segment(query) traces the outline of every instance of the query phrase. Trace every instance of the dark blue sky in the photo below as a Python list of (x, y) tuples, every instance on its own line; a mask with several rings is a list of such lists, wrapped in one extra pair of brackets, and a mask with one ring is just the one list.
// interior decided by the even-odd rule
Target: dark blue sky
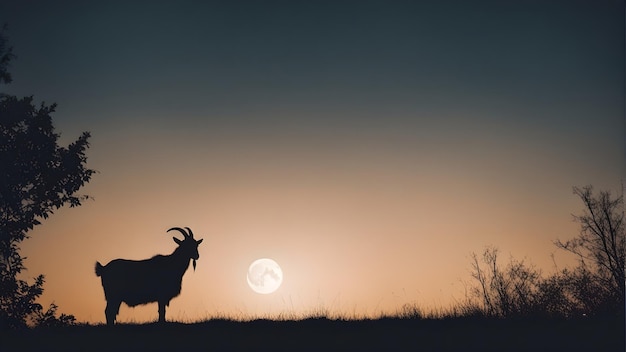
[(15, 91), (56, 101), (90, 119), (94, 105), (109, 116), (112, 109), (134, 109), (157, 119), (176, 114), (181, 118), (221, 120), (218, 116), (237, 115), (256, 128), (272, 122), (258, 115), (290, 115), (278, 119), (277, 124), (293, 121), (325, 127), (339, 122), (332, 112), (341, 113), (348, 124), (361, 120), (391, 120), (408, 112), (425, 114), (452, 111), (454, 123), (469, 119), (458, 112), (465, 111), (488, 115), (490, 110), (526, 113), (523, 117), (550, 129), (580, 124), (588, 117), (549, 113), (549, 109), (562, 108), (591, 114), (591, 104), (617, 106), (623, 91), (623, 15), (619, 1), (590, 1), (448, 2), (391, 1), (285, 2), (264, 1), (195, 3), (191, 2), (63, 2), (27, 1), (7, 3), (0, 15), (10, 26), (11, 38), (19, 58), (13, 65)]

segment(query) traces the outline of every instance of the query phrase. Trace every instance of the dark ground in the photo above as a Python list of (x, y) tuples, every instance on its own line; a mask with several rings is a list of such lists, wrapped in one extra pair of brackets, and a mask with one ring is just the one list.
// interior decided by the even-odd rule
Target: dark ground
[(311, 351), (346, 350), (390, 351), (395, 350), (426, 351), (625, 351), (625, 333), (623, 321), (585, 318), (576, 320), (508, 320), (468, 318), (440, 319), (387, 319), (352, 321), (342, 321), (316, 318), (299, 321), (280, 321), (258, 320), (247, 322), (218, 320), (189, 324), (176, 323), (135, 325), (124, 324), (111, 327), (103, 326), (76, 326), (60, 328), (46, 328), (0, 333), (0, 351), (120, 351), (165, 350), (192, 351), (257, 350)]

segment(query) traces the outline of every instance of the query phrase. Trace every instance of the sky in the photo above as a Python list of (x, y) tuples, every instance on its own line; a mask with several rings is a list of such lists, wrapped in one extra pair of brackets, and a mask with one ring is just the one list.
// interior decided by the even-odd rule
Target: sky
[[(98, 171), (81, 192), (94, 197), (77, 208), (62, 208), (33, 230), (22, 246), (28, 277), (46, 274), (42, 303), (56, 302), (60, 310), (88, 323), (104, 322), (104, 295), (93, 265), (118, 258), (144, 259), (176, 249), (169, 227), (189, 227), (202, 239), (195, 273), (191, 267), (184, 276), (181, 295), (171, 301), (166, 318), (188, 322), (219, 315), (239, 318), (320, 312), (357, 316), (394, 312), (405, 304), (416, 304), (427, 309), (447, 307), (463, 299), (470, 282), (470, 254), (491, 245), (500, 249), (503, 265), (512, 257), (525, 259), (546, 273), (574, 264), (572, 257), (557, 250), (552, 241), (576, 237), (579, 228), (571, 216), (583, 210), (571, 187), (588, 185), (620, 195), (625, 168), (624, 1), (597, 1), (111, 1), (0, 1), (0, 21), (9, 24), (8, 36), (17, 57), (10, 66), (14, 81), (2, 89), (17, 96), (34, 96), (36, 102), (58, 103), (53, 119), (65, 147), (85, 131), (91, 132), (87, 166)], [(246, 271), (254, 260), (273, 258), (283, 269), (283, 285), (271, 295), (258, 295), (247, 286)], [(158, 317), (156, 303), (130, 309), (122, 304), (120, 321), (154, 321)]]

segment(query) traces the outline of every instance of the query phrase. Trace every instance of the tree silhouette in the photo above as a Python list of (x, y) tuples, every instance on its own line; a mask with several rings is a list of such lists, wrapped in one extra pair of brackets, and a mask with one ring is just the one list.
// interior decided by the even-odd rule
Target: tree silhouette
[[(26, 326), (27, 322), (51, 325), (57, 307), (53, 304), (46, 312), (34, 301), (43, 293), (44, 275), (39, 275), (31, 285), (17, 276), (25, 269), (24, 260), (20, 253), (20, 243), (28, 237), (27, 233), (56, 210), (66, 204), (72, 207), (80, 205), (89, 196), (77, 194), (78, 190), (90, 180), (94, 171), (85, 167), (86, 159), (85, 152), (88, 147), (89, 132), (85, 132), (66, 148), (58, 146), (59, 134), (55, 133), (51, 116), (57, 104), (46, 106), (43, 102), (36, 108), (32, 97), (19, 98), (6, 94), (0, 94), (0, 328), (12, 328)], [(0, 83), (10, 83), (11, 77), (7, 68), (13, 56), (12, 49), (8, 46), (4, 26), (0, 34)], [(73, 321), (73, 316), (62, 315), (58, 321), (64, 322)]]
[[(593, 187), (589, 185), (582, 188), (574, 187), (574, 192), (584, 203), (585, 209), (581, 215), (574, 215), (574, 219), (581, 224), (581, 230), (578, 236), (564, 242), (559, 240), (555, 241), (556, 246), (578, 255), (580, 265), (577, 273), (571, 276), (582, 286), (594, 286), (598, 292), (588, 299), (603, 298), (606, 310), (611, 311), (615, 309), (623, 313), (625, 301), (625, 280), (626, 234), (624, 226), (623, 196), (613, 198), (609, 191), (601, 191), (596, 197), (593, 193)], [(578, 289), (581, 293), (592, 291), (589, 289)]]

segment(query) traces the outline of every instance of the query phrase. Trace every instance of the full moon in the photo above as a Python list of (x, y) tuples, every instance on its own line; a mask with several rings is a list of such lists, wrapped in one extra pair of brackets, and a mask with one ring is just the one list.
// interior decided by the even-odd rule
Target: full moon
[(281, 285), (283, 278), (283, 274), (281, 268), (273, 259), (263, 258), (254, 261), (249, 267), (247, 274), (247, 282), (251, 289), (256, 292), (262, 294), (268, 294), (277, 290)]

